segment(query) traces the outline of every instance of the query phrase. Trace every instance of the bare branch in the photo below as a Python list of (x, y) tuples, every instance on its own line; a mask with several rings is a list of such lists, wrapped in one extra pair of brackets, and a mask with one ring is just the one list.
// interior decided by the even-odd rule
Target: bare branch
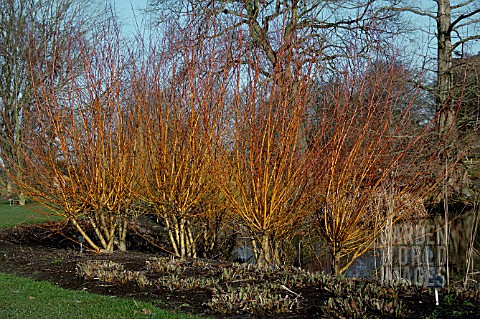
[[(462, 14), (459, 16), (453, 21), (451, 23), (449, 30), (450, 32), (456, 27), (458, 23), (475, 15), (479, 13), (480, 13), (480, 8), (477, 9), (472, 11), (464, 14)], [(473, 21), (472, 23), (474, 23)]]
[(462, 39), (452, 44), (452, 50), (453, 50), (459, 47), (467, 42), (480, 39), (480, 34), (478, 35), (470, 36)]

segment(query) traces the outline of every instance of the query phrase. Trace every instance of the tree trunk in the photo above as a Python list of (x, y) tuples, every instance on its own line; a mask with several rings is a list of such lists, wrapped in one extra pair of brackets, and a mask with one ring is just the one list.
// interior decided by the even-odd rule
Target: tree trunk
[(335, 252), (332, 256), (332, 261), (333, 275), (336, 276), (340, 275), (341, 273), (341, 257), (339, 252)]
[(265, 232), (259, 236), (260, 242), (260, 250), (256, 253), (257, 265), (261, 268), (265, 268), (272, 265), (277, 265), (280, 263), (278, 250), (279, 246), (274, 238), (269, 232)]
[(102, 230), (99, 228), (103, 226), (101, 226), (99, 227), (97, 222), (94, 217), (88, 217), (90, 224), (93, 228), (97, 237), (101, 244), (101, 246), (105, 248), (107, 246), (107, 242), (103, 234), (102, 235)]
[(342, 271), (341, 260), (342, 250), (340, 249), (340, 245), (338, 242), (334, 242), (331, 247), (332, 268), (333, 275), (336, 276), (340, 275)]
[(118, 243), (118, 247), (119, 251), (123, 252), (127, 251), (126, 240), (127, 231), (128, 225), (128, 223), (125, 219), (122, 224), (121, 222), (120, 225), (118, 229), (119, 234)]
[(192, 231), (191, 225), (185, 217), (179, 217), (165, 213), (163, 217), (165, 222), (170, 241), (172, 245), (175, 255), (181, 258), (190, 257), (197, 258), (197, 250), (196, 250), (194, 237)]
[(14, 189), (12, 180), (8, 177), (8, 174), (6, 178), (7, 179), (6, 182), (6, 197), (9, 198), (13, 193), (13, 191)]
[(268, 233), (265, 233), (261, 235), (260, 242), (260, 250), (258, 254), (257, 263), (258, 267), (262, 268), (266, 268), (270, 263), (269, 252), (269, 246), (270, 246)]
[[(437, 53), (437, 92), (436, 111), (438, 118), (438, 125), (439, 141), (443, 147), (443, 152), (442, 156), (445, 163), (452, 163), (453, 167), (445, 177), (445, 185), (448, 191), (442, 195), (447, 195), (457, 191), (460, 187), (459, 174), (459, 167), (453, 163), (457, 162), (458, 146), (458, 135), (456, 122), (457, 110), (458, 106), (453, 93), (454, 89), (454, 85), (452, 69), (452, 60), (453, 48), (452, 49), (451, 11), (450, 0), (437, 0), (437, 40), (438, 44)], [(439, 200), (445, 202), (447, 201), (447, 197), (440, 195)], [(445, 171), (441, 170), (440, 176), (444, 176)]]
[(447, 134), (450, 136), (450, 140), (456, 136), (455, 132), (451, 131), (455, 126), (455, 113), (454, 104), (452, 100), (453, 79), (452, 76), (452, 43), (450, 26), (451, 28), (451, 17), (450, 0), (438, 0), (437, 21), (438, 44), (437, 53), (438, 82), (437, 85), (437, 109), (439, 125), (439, 130), (440, 136), (445, 138)]
[(21, 206), (25, 206), (26, 202), (26, 197), (24, 193), (25, 192), (20, 192), (19, 195), (19, 205)]
[(189, 257), (197, 258), (196, 240), (194, 237), (192, 229), (191, 222), (188, 220), (186, 220), (185, 226), (187, 249), (187, 253)]

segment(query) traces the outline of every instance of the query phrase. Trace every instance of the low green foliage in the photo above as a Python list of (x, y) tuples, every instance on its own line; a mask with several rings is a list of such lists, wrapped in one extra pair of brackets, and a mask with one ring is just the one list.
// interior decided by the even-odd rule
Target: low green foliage
[(447, 305), (451, 305), (454, 299), (454, 296), (450, 294), (446, 294), (444, 297), (444, 301)]
[(132, 300), (106, 296), (97, 295), (82, 291), (71, 291), (59, 288), (49, 283), (36, 281), (11, 275), (0, 273), (0, 318), (19, 318), (26, 319), (33, 318), (37, 319), (46, 318), (50, 319), (61, 318), (153, 318), (191, 319), (202, 318), (197, 316), (168, 312), (155, 307), (149, 303), (139, 302)]

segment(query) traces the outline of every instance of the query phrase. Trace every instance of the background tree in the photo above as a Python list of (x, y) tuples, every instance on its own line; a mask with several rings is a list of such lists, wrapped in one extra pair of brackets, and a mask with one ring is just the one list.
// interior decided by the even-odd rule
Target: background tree
[[(408, 12), (431, 19), (435, 24), (436, 32), (431, 36), (435, 39), (436, 63), (436, 78), (435, 89), (431, 90), (435, 98), (435, 108), (437, 115), (440, 147), (445, 148), (444, 161), (456, 162), (466, 154), (468, 154), (468, 145), (464, 144), (465, 140), (461, 141), (458, 130), (458, 113), (461, 106), (463, 91), (455, 88), (464, 84), (454, 81), (462, 79), (453, 75), (459, 72), (454, 69), (462, 68), (460, 60), (454, 63), (454, 55), (467, 58), (474, 42), (480, 40), (480, 33), (478, 32), (480, 12), (480, 3), (475, 0), (462, 1), (453, 3), (449, 0), (439, 0), (430, 6), (424, 3), (416, 2), (403, 2), (403, 6), (388, 8), (402, 12)], [(458, 165), (456, 169), (451, 171), (447, 183), (448, 189), (446, 195), (452, 194), (461, 195), (463, 184), (461, 180), (465, 168)]]
[[(453, 81), (453, 54), (456, 50), (460, 50), (463, 57), (464, 53), (464, 46), (470, 41), (480, 39), (480, 34), (476, 33), (470, 34), (464, 30), (475, 30), (474, 24), (479, 24), (478, 19), (480, 16), (480, 3), (477, 1), (469, 0), (452, 6), (450, 0), (441, 0), (437, 1), (437, 13), (435, 19), (437, 26), (437, 70), (438, 74), (437, 85), (437, 112), (439, 112), (439, 126), (440, 134), (447, 132), (452, 136), (452, 129), (456, 129), (455, 121), (456, 117), (456, 108), (455, 97), (452, 97), (453, 91), (455, 84)], [(453, 133), (453, 137), (456, 137), (456, 133)]]
[(477, 196), (480, 189), (480, 166), (478, 160), (480, 156), (480, 90), (480, 55), (455, 58), (453, 62), (453, 78), (455, 83), (457, 83), (453, 94), (457, 97), (461, 96), (459, 110), (456, 119), (456, 124), (458, 131), (459, 144), (468, 150), (464, 151), (465, 156), (461, 162), (465, 167), (465, 174), (462, 176), (460, 193), (463, 200), (475, 205), (475, 196)]
[[(282, 1), (235, 0), (221, 1), (188, 0), (182, 1), (156, 0), (150, 3), (150, 9), (162, 19), (169, 16), (174, 16), (185, 25), (193, 25), (198, 29), (199, 41), (212, 37), (211, 26), (216, 24), (215, 36), (222, 36), (227, 41), (237, 41), (241, 32), (241, 38), (238, 49), (246, 55), (240, 55), (239, 59), (247, 63), (250, 52), (256, 52), (257, 67), (263, 76), (269, 77), (280, 68), (284, 75), (294, 73), (306, 63), (308, 65), (313, 56), (325, 67), (337, 57), (347, 55), (345, 40), (356, 37), (359, 53), (367, 51), (369, 47), (371, 29), (374, 25), (377, 32), (391, 32), (397, 27), (393, 22), (395, 13), (391, 11), (379, 10), (381, 7), (377, 0), (359, 1), (353, 0), (331, 1), (318, 0), (312, 1), (300, 1), (296, 0)], [(294, 55), (295, 59), (289, 58), (286, 52)], [(335, 69), (333, 62), (330, 66)]]
[[(34, 69), (38, 72), (35, 76), (40, 76), (56, 65), (56, 71), (61, 71), (59, 65), (63, 63), (67, 35), (80, 35), (89, 23), (80, 23), (81, 19), (80, 7), (83, 3), (66, 0), (50, 1), (36, 0), (7, 0), (1, 2), (0, 7), (0, 105), (0, 156), (4, 164), (4, 168), (11, 174), (17, 173), (11, 171), (10, 162), (17, 161), (22, 143), (22, 138), (25, 133), (25, 113), (33, 107), (34, 99), (32, 79), (29, 70)], [(7, 178), (6, 184), (7, 196), (11, 196), (14, 191), (11, 180)], [(56, 86), (63, 85), (63, 82), (57, 80)], [(21, 196), (21, 204), (24, 204), (25, 197)], [(82, 7), (85, 12), (87, 7)]]

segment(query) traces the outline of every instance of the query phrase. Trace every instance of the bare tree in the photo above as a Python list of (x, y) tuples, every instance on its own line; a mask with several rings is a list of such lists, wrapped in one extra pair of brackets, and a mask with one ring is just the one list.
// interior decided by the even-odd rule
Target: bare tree
[[(435, 96), (435, 108), (438, 120), (439, 146), (444, 149), (442, 162), (458, 162), (468, 151), (468, 147), (460, 139), (458, 128), (458, 115), (462, 105), (462, 96), (464, 92), (461, 88), (465, 84), (460, 82), (463, 78), (457, 76), (462, 66), (463, 57), (467, 58), (471, 54), (469, 45), (480, 39), (480, 33), (477, 29), (480, 25), (480, 3), (475, 0), (468, 0), (453, 3), (449, 0), (439, 0), (430, 5), (424, 3), (404, 1), (400, 5), (387, 8), (398, 12), (407, 12), (431, 19), (434, 23), (436, 28), (435, 33), (430, 35), (435, 41), (436, 61), (436, 83), (434, 89), (430, 90)], [(461, 176), (465, 170), (460, 164), (450, 175), (446, 183), (447, 190), (443, 196), (449, 196), (452, 192), (460, 194), (462, 186)], [(461, 59), (454, 59), (455, 55)]]
[[(353, 0), (331, 1), (318, 0), (312, 1), (300, 1), (296, 0), (282, 1), (235, 0), (221, 1), (188, 0), (183, 1), (155, 0), (150, 5), (152, 11), (164, 16), (175, 16), (186, 25), (193, 25), (197, 28), (200, 41), (213, 36), (223, 36), (225, 41), (238, 41), (240, 32), (242, 34), (241, 45), (237, 48), (245, 53), (255, 52), (261, 74), (269, 77), (281, 67), (282, 72), (293, 73), (302, 68), (304, 64), (308, 65), (313, 55), (325, 66), (336, 58), (347, 54), (345, 48), (352, 37), (356, 38), (358, 51), (364, 53), (370, 48), (370, 34), (373, 30), (391, 32), (396, 28), (391, 22), (396, 13), (381, 10), (378, 1), (357, 1)], [(240, 55), (240, 59), (247, 64), (248, 58)], [(289, 58), (287, 52), (296, 58)], [(212, 25), (216, 26), (212, 34)]]
[(452, 5), (450, 0), (438, 0), (436, 7), (436, 13), (431, 13), (428, 11), (412, 10), (410, 11), (434, 19), (437, 27), (436, 37), (437, 47), (437, 88), (436, 92), (437, 102), (437, 111), (440, 115), (439, 118), (439, 131), (442, 136), (447, 133), (455, 139), (455, 122), (458, 104), (453, 96), (453, 89), (456, 85), (453, 80), (453, 54), (456, 52), (463, 57), (466, 53), (464, 47), (468, 46), (469, 42), (480, 39), (480, 33), (475, 32), (475, 27), (479, 25), (480, 21), (480, 2), (471, 0)]
[(475, 197), (480, 188), (479, 177), (480, 167), (478, 160), (480, 153), (480, 110), (479, 106), (480, 100), (480, 55), (463, 57), (454, 59), (453, 74), (454, 83), (461, 83), (456, 88), (453, 94), (457, 97), (461, 97), (460, 102), (460, 107), (456, 119), (456, 124), (458, 131), (459, 144), (465, 149), (462, 161), (462, 165), (464, 165), (464, 173), (461, 177), (461, 187), (460, 192), (462, 200), (467, 200), (470, 204), (475, 204)]
[[(88, 24), (80, 24), (80, 3), (69, 0), (52, 1), (36, 0), (8, 0), (1, 2), (0, 7), (0, 104), (0, 156), (7, 171), (12, 174), (9, 163), (13, 161), (17, 162), (22, 142), (26, 117), (24, 113), (33, 107), (34, 101), (33, 87), (29, 70), (35, 70), (37, 77), (54, 68), (60, 74), (60, 65), (64, 56), (64, 48), (67, 42), (67, 35), (80, 34)], [(11, 194), (14, 190), (10, 179), (6, 181), (7, 195)], [(20, 195), (22, 204), (24, 204), (24, 197)], [(57, 85), (62, 85), (61, 81), (57, 79)]]

